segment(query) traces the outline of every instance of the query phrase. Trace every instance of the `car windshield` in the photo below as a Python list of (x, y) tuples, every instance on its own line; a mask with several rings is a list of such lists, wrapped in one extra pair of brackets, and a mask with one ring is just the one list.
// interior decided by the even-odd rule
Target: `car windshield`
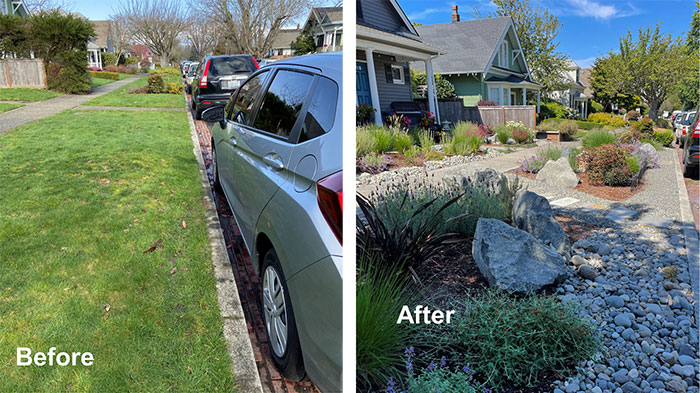
[(693, 118), (695, 113), (689, 113), (683, 120), (681, 124), (684, 125), (689, 125), (691, 122)]
[(254, 72), (254, 65), (250, 58), (241, 56), (239, 57), (226, 57), (212, 58), (209, 67), (209, 72), (211, 76), (230, 75), (240, 72)]
[(198, 68), (198, 64), (192, 64), (188, 69), (188, 76), (192, 76), (195, 75)]

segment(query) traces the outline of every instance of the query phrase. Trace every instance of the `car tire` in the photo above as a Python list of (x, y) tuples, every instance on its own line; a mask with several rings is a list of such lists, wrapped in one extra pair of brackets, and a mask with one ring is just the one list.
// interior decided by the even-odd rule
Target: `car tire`
[(214, 145), (214, 141), (212, 140), (211, 144), (212, 148), (211, 150), (212, 152), (211, 157), (212, 163), (211, 165), (213, 181), (213, 186), (215, 190), (221, 190), (221, 185), (219, 175), (218, 165), (217, 161), (216, 150)]
[[(303, 379), (305, 374), (299, 339), (294, 315), (287, 285), (275, 249), (271, 249), (264, 255), (261, 280), (262, 290), (263, 321), (270, 346), (270, 350), (273, 360), (283, 376), (287, 379), (293, 381), (299, 381)], [(286, 343), (276, 333), (277, 329), (286, 329)], [(273, 332), (270, 330), (274, 327)]]

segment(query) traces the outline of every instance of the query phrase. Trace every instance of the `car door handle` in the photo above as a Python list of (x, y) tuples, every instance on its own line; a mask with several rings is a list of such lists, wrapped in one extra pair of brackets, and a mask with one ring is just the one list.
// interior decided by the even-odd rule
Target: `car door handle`
[(234, 146), (237, 146), (237, 141), (235, 137), (231, 137), (230, 139), (230, 143)]
[(271, 153), (263, 157), (263, 162), (267, 165), (275, 170), (280, 170), (284, 169), (284, 165), (282, 161), (278, 155), (274, 153)]

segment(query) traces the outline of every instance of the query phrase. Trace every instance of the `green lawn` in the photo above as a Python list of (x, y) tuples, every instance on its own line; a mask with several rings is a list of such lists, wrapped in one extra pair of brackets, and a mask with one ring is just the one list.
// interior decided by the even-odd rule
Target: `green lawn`
[(94, 77), (92, 78), (91, 87), (96, 87), (108, 84), (114, 82), (116, 80), (103, 78)]
[(19, 104), (1, 103), (0, 104), (0, 113), (1, 113), (14, 109), (24, 106), (24, 105)]
[[(220, 319), (206, 230), (197, 162), (192, 152), (192, 143), (185, 112), (69, 111), (22, 126), (0, 136), (0, 333), (0, 392), (230, 392), (235, 390)], [(57, 346), (57, 352), (90, 351), (95, 358), (93, 367), (16, 366), (16, 348), (20, 346), (43, 352)]]
[(0, 101), (41, 101), (57, 97), (63, 95), (60, 93), (41, 89), (21, 88), (11, 88), (9, 89), (0, 89)]
[[(130, 92), (142, 87), (147, 86), (147, 77), (143, 77), (138, 80), (102, 96), (94, 98), (83, 105), (92, 106), (112, 106), (135, 107), (156, 107), (181, 108), (185, 106), (185, 101), (182, 95), (178, 94), (131, 94)], [(164, 83), (174, 82), (183, 83), (180, 77), (172, 75), (168, 75), (164, 76)]]

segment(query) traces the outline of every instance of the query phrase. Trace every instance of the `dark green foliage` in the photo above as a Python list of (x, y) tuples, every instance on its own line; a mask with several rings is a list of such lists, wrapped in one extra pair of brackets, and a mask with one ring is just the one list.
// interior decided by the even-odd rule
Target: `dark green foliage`
[(447, 347), (482, 375), (487, 385), (497, 386), (528, 386), (537, 382), (543, 373), (554, 371), (565, 373), (580, 362), (591, 358), (599, 348), (599, 343), (592, 323), (578, 315), (573, 307), (560, 304), (555, 297), (534, 296), (522, 298), (516, 298), (494, 291), (459, 302), (456, 323), (451, 324), (455, 332), (443, 338)]
[[(456, 97), (455, 89), (451, 82), (443, 78), (442, 78), (440, 74), (435, 74), (435, 82), (436, 94), (439, 99), (443, 99), (452, 98)], [(426, 73), (421, 71), (413, 71), (411, 68), (410, 72), (411, 76), (411, 86), (415, 97), (417, 94), (417, 86), (423, 85), (427, 85), (427, 80)]]
[(294, 50), (296, 55), (302, 55), (316, 52), (316, 43), (313, 36), (307, 31), (303, 31), (290, 45), (291, 49)]
[(52, 62), (48, 63), (47, 76), (48, 89), (70, 94), (85, 94), (91, 92), (91, 78), (86, 67), (87, 51), (65, 51), (57, 54)]
[(540, 115), (544, 118), (568, 118), (568, 113), (564, 107), (564, 106), (554, 101), (550, 101), (548, 102), (541, 103), (540, 110)]
[(671, 146), (674, 136), (671, 130), (666, 130), (664, 131), (655, 131), (654, 134), (654, 139), (658, 142), (667, 147)]
[(15, 15), (0, 15), (0, 56), (9, 55), (16, 55), (16, 57), (29, 57), (29, 26), (28, 19)]
[(148, 76), (148, 87), (147, 89), (148, 93), (155, 94), (164, 93), (166, 90), (163, 79), (162, 74), (158, 73), (153, 73)]
[(632, 130), (638, 132), (645, 138), (653, 138), (653, 131), (654, 123), (648, 118), (644, 118), (639, 120), (632, 125)]
[(604, 109), (603, 105), (595, 101), (591, 101), (590, 105), (591, 113), (593, 113), (602, 112)]
[(101, 53), (102, 59), (102, 64), (104, 68), (108, 65), (113, 65), (117, 63), (117, 57), (115, 54), (108, 52), (103, 52)]

